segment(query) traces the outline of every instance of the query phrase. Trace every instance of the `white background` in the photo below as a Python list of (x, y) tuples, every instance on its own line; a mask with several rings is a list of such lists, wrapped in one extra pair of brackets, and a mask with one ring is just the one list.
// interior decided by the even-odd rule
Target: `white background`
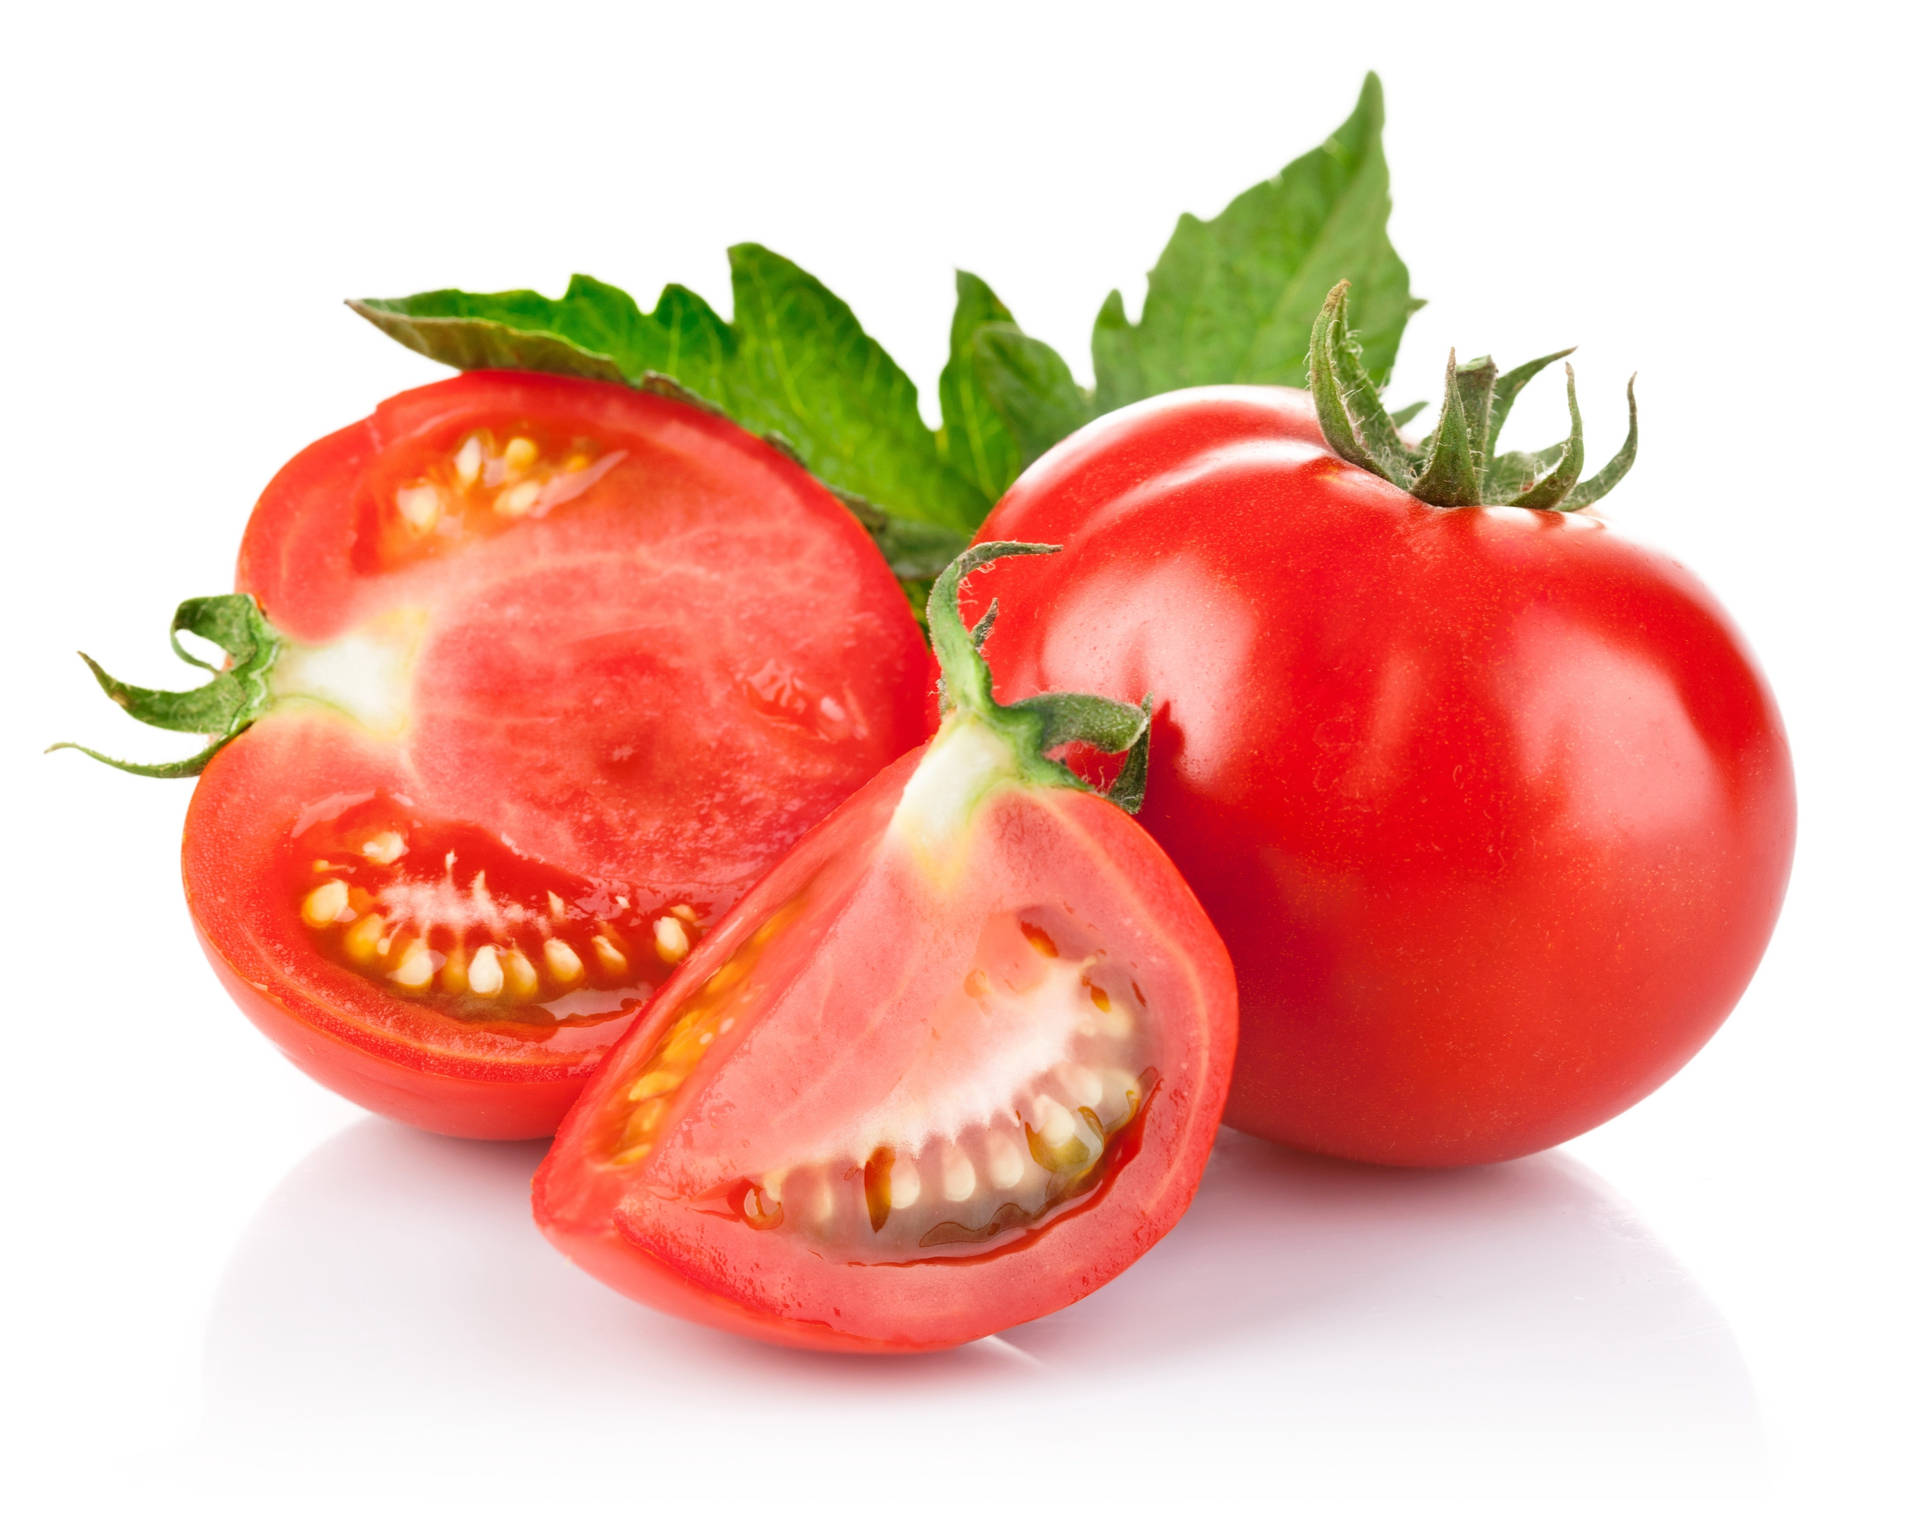
[[(5, 1483), (14, 1514), (527, 1513), (582, 1500), (618, 1512), (1190, 1513), (1241, 1505), (1306, 1514), (1912, 1513), (1915, 807), (1913, 41), (1893, 7), (1465, 6), (1186, 4), (1148, 9), (1001, 7), (515, 6), (33, 7), (7, 24), (4, 470), (15, 691), (6, 702), (6, 1007)], [(725, 302), (724, 246), (760, 239), (824, 277), (929, 391), (943, 355), (953, 265), (975, 269), (1086, 375), (1087, 330), (1107, 288), (1137, 296), (1178, 211), (1207, 213), (1332, 130), (1371, 65), (1386, 81), (1397, 240), (1429, 305), (1408, 332), (1398, 396), (1430, 395), (1449, 343), (1515, 360), (1576, 340), (1595, 451), (1611, 450), (1626, 374), (1641, 373), (1642, 459), (1607, 515), (1692, 564), (1737, 614), (1776, 685), (1796, 751), (1803, 821), (1793, 886), (1770, 956), (1723, 1034), (1639, 1109), (1548, 1156), (1467, 1174), (1378, 1174), (1225, 1141), (1189, 1220), (1121, 1282), (1067, 1313), (945, 1357), (877, 1365), (776, 1353), (651, 1316), (572, 1271), (532, 1231), (524, 1191), (539, 1148), (456, 1144), (369, 1119), (297, 1075), (228, 1005), (190, 938), (174, 856), (188, 785), (128, 779), (37, 747), (67, 735), (151, 757), (172, 751), (112, 714), (69, 651), (83, 645), (131, 680), (174, 680), (163, 624), (180, 596), (226, 589), (240, 527), (263, 482), (297, 448), (438, 371), (358, 323), (339, 299), (448, 285), (558, 287), (580, 268), (650, 296), (672, 278)], [(1546, 441), (1558, 420), (1545, 386), (1511, 436)]]

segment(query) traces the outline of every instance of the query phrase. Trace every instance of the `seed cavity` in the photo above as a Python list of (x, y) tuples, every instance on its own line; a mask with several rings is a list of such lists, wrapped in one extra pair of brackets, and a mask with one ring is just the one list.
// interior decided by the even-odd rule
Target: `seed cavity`
[(684, 1072), (679, 1070), (656, 1069), (645, 1072), (628, 1090), (628, 1099), (637, 1103), (672, 1092), (678, 1088), (684, 1079)]
[[(653, 1129), (664, 1106), (676, 1101), (684, 1085), (721, 1038), (735, 1029), (741, 988), (778, 930), (798, 909), (798, 897), (773, 913), (724, 963), (684, 1000), (674, 1018), (652, 1036), (647, 1050), (622, 1078), (627, 1081), (622, 1096), (630, 1110), (612, 1115), (617, 1128), (609, 1148), (613, 1164), (627, 1164), (649, 1153), (637, 1149), (643, 1142), (654, 1143)], [(772, 1207), (755, 1227), (770, 1228), (780, 1223), (782, 1192), (787, 1180), (785, 1172), (747, 1181), (744, 1185), (759, 1190)], [(683, 920), (671, 913), (653, 921), (656, 934), (664, 923), (686, 937), (688, 930)], [(744, 1192), (731, 1195), (733, 1210), (744, 1218)], [(831, 1206), (831, 1186), (823, 1182), (821, 1192)], [(799, 1210), (799, 1217), (815, 1217), (815, 1210)], [(682, 955), (692, 941), (682, 940)]]
[(950, 1202), (963, 1202), (972, 1196), (977, 1185), (977, 1175), (970, 1157), (956, 1145), (948, 1146), (941, 1162), (941, 1181), (943, 1196)]
[(505, 517), (514, 518), (522, 517), (531, 512), (540, 499), (541, 487), (537, 481), (528, 480), (519, 482), (504, 489), (495, 497), (493, 505), (495, 512)]
[(617, 978), (626, 976), (629, 967), (627, 957), (605, 932), (593, 936), (591, 943), (597, 965), (604, 975)]
[(376, 865), (385, 866), (393, 864), (406, 850), (405, 840), (397, 831), (383, 830), (366, 840), (361, 846), (360, 852), (366, 860)]
[(396, 495), (395, 504), (399, 515), (408, 530), (419, 537), (432, 532), (440, 520), (444, 507), (443, 498), (438, 487), (430, 483), (423, 483), (400, 490)]
[(1034, 923), (1023, 920), (1020, 925), (1021, 931), (1033, 948), (1046, 958), (1051, 959), (1057, 958), (1059, 953), (1054, 941), (1044, 928)]
[(1033, 1160), (1048, 1173), (1073, 1175), (1082, 1171), (1098, 1153), (1102, 1140), (1097, 1115), (1088, 1125), (1091, 1134), (1081, 1134), (1081, 1115), (1072, 1114), (1044, 1097), (1036, 1101), (1036, 1114), (1041, 1116), (1038, 1126), (1029, 1125), (1026, 1131), (1027, 1147)]
[(301, 908), (301, 917), (310, 927), (321, 928), (334, 924), (348, 908), (348, 886), (343, 880), (331, 879), (314, 888), (306, 897)]
[(910, 1157), (901, 1156), (895, 1158), (892, 1165), (890, 1181), (890, 1195), (892, 1203), (903, 1209), (911, 1208), (919, 1202), (922, 1190), (919, 1169)]
[(468, 989), (476, 996), (486, 998), (497, 996), (504, 990), (506, 981), (505, 974), (497, 948), (491, 944), (486, 944), (476, 951), (467, 967), (466, 976)]
[[(626, 893), (594, 899), (582, 883), (581, 901), (612, 902), (620, 911), (606, 919), (594, 917), (549, 886), (524, 887), (527, 864), (511, 858), (478, 863), (500, 844), (429, 824), (370, 827), (363, 814), (319, 824), (323, 849), (295, 869), (301, 877), (291, 909), (332, 959), (400, 994), (430, 999), (441, 1012), (474, 1019), (555, 1020), (628, 1012), (693, 947), (700, 929), (672, 914), (677, 905), (645, 904), (637, 911)], [(653, 953), (653, 928), (658, 921), (672, 923), (679, 936), (673, 962)], [(590, 990), (606, 994), (599, 1002), (572, 996)], [(504, 873), (500, 886), (489, 879), (489, 867)]]
[(454, 457), (453, 465), (456, 479), (463, 488), (470, 488), (479, 480), (484, 463), (484, 450), (478, 435), (469, 435), (461, 444)]
[(776, 1194), (771, 1196), (763, 1189), (748, 1183), (744, 1191), (741, 1202), (741, 1215), (752, 1228), (763, 1229), (777, 1228), (784, 1220), (784, 1208)]
[(386, 938), (386, 925), (382, 916), (376, 913), (357, 920), (342, 937), (342, 948), (349, 960), (363, 965), (374, 960), (381, 952), (381, 947)]
[[(983, 928), (979, 951), (952, 998), (929, 1013), (929, 1035), (946, 1030), (969, 1053), (958, 1077), (948, 1068), (933, 1088), (906, 1087), (828, 1144), (841, 1152), (794, 1157), (778, 1169), (744, 1179), (732, 1195), (736, 1217), (749, 1188), (786, 1204), (780, 1223), (756, 1226), (802, 1232), (813, 1250), (854, 1262), (908, 1261), (970, 1252), (1047, 1225), (1096, 1189), (1131, 1152), (1122, 1137), (1132, 1132), (1158, 1079), (1138, 1034), (1145, 1006), (1139, 987), (1099, 951), (1074, 948), (1084, 934), (1072, 925), (1010, 916)], [(1011, 1089), (990, 1112), (970, 1108), (1003, 1083)], [(1004, 1060), (1009, 1049), (1035, 1064), (1009, 1071)], [(704, 994), (731, 969), (725, 966), (705, 983)]]
[(1068, 1111), (1050, 1097), (1043, 1094), (1034, 1100), (1031, 1128), (1049, 1145), (1063, 1145), (1074, 1137), (1074, 1121)]
[(886, 1224), (892, 1210), (892, 1189), (894, 1158), (891, 1148), (879, 1147), (869, 1157), (863, 1169), (863, 1190), (871, 1230), (877, 1234)]
[(655, 949), (661, 960), (671, 965), (676, 964), (685, 957), (690, 947), (690, 942), (685, 924), (678, 917), (666, 916), (656, 920), (653, 926)]
[(1084, 1107), (1099, 1108), (1103, 1094), (1103, 1085), (1100, 1079), (1085, 1066), (1068, 1061), (1056, 1068), (1055, 1076), (1071, 1104), (1077, 1108)]
[(543, 955), (548, 973), (563, 986), (570, 986), (580, 980), (584, 973), (584, 965), (578, 953), (564, 939), (550, 938), (543, 944)]
[(833, 1221), (836, 1210), (836, 1201), (831, 1179), (817, 1170), (796, 1179), (797, 1186), (791, 1184), (788, 1190), (796, 1208), (804, 1209), (804, 1216), (816, 1231), (823, 1229)]
[(586, 491), (624, 457), (624, 451), (603, 452), (592, 440), (549, 440), (546, 446), (532, 434), (516, 432), (501, 441), (492, 431), (483, 429), (465, 435), (451, 453), (393, 492), (389, 530), (381, 547), (389, 558), (437, 551), (467, 533), (498, 531), (505, 525), (552, 510)]
[(538, 974), (532, 963), (518, 947), (509, 949), (500, 959), (506, 994), (517, 1001), (533, 1000), (540, 990)]
[(1027, 1165), (1020, 1148), (1010, 1136), (997, 1128), (987, 1133), (985, 1146), (988, 1178), (994, 1187), (1003, 1190), (1011, 1189), (1020, 1181)]
[(397, 963), (389, 974), (391, 979), (402, 987), (412, 990), (424, 989), (432, 980), (434, 972), (432, 953), (424, 941), (414, 939), (409, 941), (400, 949)]

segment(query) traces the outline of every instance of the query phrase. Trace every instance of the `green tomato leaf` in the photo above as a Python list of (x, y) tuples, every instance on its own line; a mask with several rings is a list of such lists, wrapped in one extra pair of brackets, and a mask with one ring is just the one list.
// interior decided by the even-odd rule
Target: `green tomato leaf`
[(949, 358), (938, 380), (943, 424), (938, 437), (943, 462), (973, 483), (989, 503), (997, 500), (1025, 463), (1004, 418), (982, 385), (976, 354), (976, 336), (991, 326), (1011, 326), (1013, 316), (984, 280), (963, 270), (956, 275), (956, 306), (951, 325)]
[(1353, 114), (1326, 142), (1236, 198), (1211, 222), (1183, 215), (1150, 278), (1140, 321), (1129, 322), (1118, 291), (1109, 296), (1096, 321), (1093, 345), (1098, 410), (1105, 411), (1178, 387), (1222, 383), (1302, 385), (1311, 331), (1328, 290), (1342, 278), (1351, 282), (1352, 326), (1363, 332), (1376, 383), (1385, 383), (1412, 302), (1406, 268), (1388, 241), (1389, 183), (1381, 136), (1385, 113), (1379, 79), (1369, 73)]
[(916, 387), (879, 344), (867, 336), (845, 303), (793, 263), (755, 244), (731, 249), (737, 354), (726, 375), (727, 393), (720, 403), (745, 427), (786, 437), (807, 467), (833, 487), (862, 497), (896, 516), (963, 529), (978, 526), (992, 502), (981, 489), (945, 464), (935, 434), (920, 419)]
[(1091, 399), (1074, 379), (1064, 359), (1046, 343), (1023, 332), (985, 282), (962, 271), (948, 363), (939, 380), (944, 424), (940, 437), (949, 461), (984, 491), (989, 501), (996, 501), (1029, 463), (1094, 416)]
[(623, 382), (628, 376), (614, 358), (608, 327), (622, 319), (621, 305), (630, 309), (634, 326), (647, 320), (625, 293), (583, 276), (576, 276), (558, 301), (524, 290), (482, 295), (444, 289), (395, 300), (350, 301), (350, 307), (396, 340), (430, 358), (460, 369), (515, 368)]
[(399, 341), (436, 360), (461, 368), (514, 367), (640, 384), (663, 376), (724, 412), (750, 431), (775, 436), (832, 489), (875, 504), (892, 516), (969, 532), (983, 517), (993, 497), (972, 478), (949, 465), (936, 435), (919, 417), (917, 389), (837, 296), (795, 264), (755, 244), (730, 249), (735, 319), (725, 323), (702, 298), (681, 286), (668, 286), (651, 314), (615, 287), (578, 275), (558, 300), (521, 290), (488, 295), (441, 290), (399, 299), (355, 301), (352, 308)]
[(979, 383), (1017, 447), (1018, 469), (1023, 469), (1047, 450), (1092, 419), (1095, 414), (1093, 400), (1074, 379), (1064, 359), (1044, 342), (1021, 331), (1009, 321), (982, 326), (974, 341), (974, 358)]
[[(1370, 73), (1352, 115), (1326, 142), (1235, 199), (1211, 222), (1183, 216), (1153, 272), (1139, 322), (1129, 321), (1117, 291), (1103, 305), (1092, 336), (1096, 390), (1089, 396), (1054, 349), (1023, 331), (986, 282), (962, 271), (939, 388), (943, 424), (936, 433), (920, 417), (915, 386), (835, 294), (793, 263), (753, 243), (731, 249), (732, 321), (684, 286), (667, 285), (650, 313), (616, 287), (578, 275), (557, 300), (524, 290), (487, 294), (441, 290), (398, 299), (355, 301), (352, 308), (402, 343), (458, 368), (511, 367), (619, 381), (700, 400), (787, 450), (853, 506), (911, 588), (920, 585), (942, 546), (972, 532), (1022, 468), (1099, 413), (1166, 390), (1214, 383), (1302, 384), (1309, 341), (1326, 292), (1338, 280), (1350, 281), (1351, 327), (1364, 333), (1372, 381), (1383, 384), (1410, 311), (1407, 271), (1387, 238), (1388, 177), (1381, 139), (1384, 115), (1380, 82)], [(899, 534), (889, 524), (917, 525), (938, 532)]]

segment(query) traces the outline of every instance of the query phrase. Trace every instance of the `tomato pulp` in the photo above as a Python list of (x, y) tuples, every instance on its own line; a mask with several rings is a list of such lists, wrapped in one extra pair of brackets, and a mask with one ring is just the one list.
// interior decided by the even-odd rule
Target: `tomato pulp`
[(733, 909), (593, 1077), (535, 1180), (535, 1215), (552, 1240), (579, 1265), (632, 1297), (683, 1316), (779, 1343), (853, 1351), (927, 1350), (988, 1334), (1073, 1302), (1128, 1266), (1174, 1224), (1195, 1191), (1224, 1104), (1235, 1031), (1233, 974), (1218, 936), (1163, 851), (1113, 802), (1076, 788), (1014, 729), (961, 704), (928, 749), (897, 761), (810, 835)]
[(271, 706), (206, 765), (187, 818), (183, 874), (192, 914), (213, 965), (248, 1015), (304, 1070), (361, 1104), (402, 1120), (460, 1136), (527, 1137), (551, 1133), (596, 1061), (744, 890), (808, 828), (927, 732), (917, 696), (927, 655), (905, 598), (867, 537), (839, 501), (778, 450), (687, 402), (604, 383), (490, 371), (407, 392), (300, 454), (270, 483), (245, 532), (237, 577), (283, 642), (268, 672)]
[(1239, 977), (1242, 1030), (1227, 1123), (1302, 1147), (1371, 1162), (1440, 1166), (1497, 1160), (1555, 1144), (1623, 1110), (1674, 1073), (1722, 1023), (1755, 970), (1784, 896), (1796, 816), (1788, 750), (1775, 702), (1732, 621), (1692, 575), (1585, 514), (1428, 505), (1329, 452), (1305, 392), (1225, 387), (1169, 394), (1103, 417), (1034, 464), (989, 517), (980, 536), (1061, 542), (1063, 554), (1006, 565), (988, 652), (1003, 700), (1059, 686), (1156, 701), (1153, 778), (1141, 819), (1183, 871), (1226, 941)]

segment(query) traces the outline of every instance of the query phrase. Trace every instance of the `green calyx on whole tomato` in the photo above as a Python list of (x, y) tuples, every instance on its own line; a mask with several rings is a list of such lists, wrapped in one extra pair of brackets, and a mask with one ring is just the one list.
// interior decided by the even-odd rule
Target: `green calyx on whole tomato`
[(1621, 450), (1597, 474), (1583, 482), (1584, 434), (1571, 365), (1565, 366), (1571, 430), (1565, 442), (1541, 452), (1494, 453), (1509, 411), (1523, 387), (1549, 364), (1566, 358), (1572, 349), (1555, 352), (1502, 373), (1489, 356), (1461, 363), (1449, 354), (1441, 409), (1432, 433), (1417, 445), (1407, 442), (1398, 425), (1421, 410), (1420, 404), (1395, 416), (1387, 411), (1366, 368), (1360, 346), (1348, 323), (1349, 283), (1336, 284), (1314, 324), (1308, 352), (1309, 390), (1326, 444), (1343, 459), (1391, 482), (1422, 502), (1438, 507), (1511, 506), (1534, 510), (1573, 512), (1593, 505), (1617, 485), (1631, 467), (1638, 451), (1637, 408), (1631, 379), (1627, 388), (1629, 431)]
[(891, 765), (808, 836), (719, 922), (593, 1077), (534, 1180), (534, 1216), (564, 1254), (620, 1291), (669, 1312), (779, 1343), (852, 1351), (924, 1351), (990, 1334), (1073, 1302), (1123, 1270), (1171, 1227), (1193, 1197), (1225, 1100), (1235, 1038), (1234, 975), (1218, 936), (1169, 860), (1127, 813), (1051, 757), (1065, 745), (1120, 753), (1121, 801), (1136, 801), (1144, 774), (1145, 710), (1092, 695), (1040, 694), (1000, 705), (976, 644), (994, 625), (991, 607), (970, 633), (955, 600), (962, 577), (996, 559), (1053, 552), (1034, 544), (990, 543), (968, 550), (933, 586), (927, 614), (943, 673), (945, 716), (931, 744)]
[(779, 450), (685, 400), (612, 383), (485, 370), (404, 393), (300, 454), (272, 481), (247, 524), (234, 594), (183, 603), (173, 626), (221, 647), (230, 663), (193, 693), (157, 692), (120, 683), (89, 662), (105, 692), (137, 719), (211, 740), (198, 756), (132, 771), (200, 776), (188, 815), (182, 867), (191, 912), (213, 966), (242, 1008), (303, 1070), (368, 1108), (445, 1133), (498, 1138), (550, 1135), (598, 1059), (744, 890), (805, 831), (928, 731), (917, 697), (927, 656), (906, 599), (868, 536), (840, 502)]
[(1371, 1162), (1444, 1166), (1501, 1160), (1560, 1142), (1622, 1111), (1671, 1076), (1714, 1032), (1747, 986), (1779, 912), (1793, 849), (1795, 802), (1786, 738), (1769, 688), (1729, 616), (1692, 575), (1580, 510), (1622, 475), (1636, 443), (1584, 485), (1578, 415), (1568, 443), (1536, 455), (1492, 455), (1513, 392), (1547, 360), (1500, 375), (1488, 361), (1453, 365), (1435, 436), (1408, 444), (1359, 364), (1336, 289), (1312, 344), (1312, 391), (1226, 385), (1161, 395), (1102, 417), (1034, 463), (993, 510), (980, 536), (1059, 542), (1062, 553), (1001, 570), (1006, 606), (985, 646), (1002, 700), (1061, 686), (1133, 701), (1154, 692), (1154, 782), (1139, 818), (1181, 869), (1226, 941), (1240, 982), (1241, 1038), (1226, 1123), (1312, 1150)]

